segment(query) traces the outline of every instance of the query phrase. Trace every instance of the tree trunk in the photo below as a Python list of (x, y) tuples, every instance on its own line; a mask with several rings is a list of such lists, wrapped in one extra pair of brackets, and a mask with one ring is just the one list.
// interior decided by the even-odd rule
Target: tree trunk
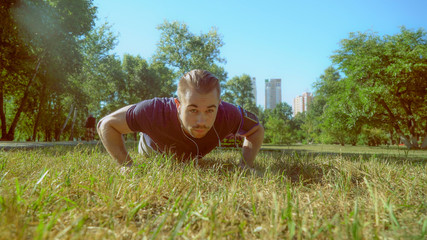
[(76, 118), (77, 114), (77, 108), (74, 108), (74, 114), (72, 123), (71, 128), (70, 134), (69, 141), (73, 141), (74, 139), (74, 131), (73, 133)]
[(412, 148), (417, 149), (419, 148), (418, 139), (419, 138), (414, 135), (411, 135), (411, 142)]
[(60, 141), (60, 135), (61, 127), (60, 118), (62, 110), (62, 106), (60, 103), (60, 102), (59, 98), (56, 98), (55, 101), (55, 105), (54, 110), (55, 108), (54, 114), (54, 118), (52, 119), (55, 119), (54, 124), (54, 135), (55, 141)]
[(37, 75), (40, 65), (42, 61), (42, 58), (40, 57), (37, 64), (35, 71), (32, 77), (27, 84), (25, 89), (23, 98), (22, 99), (19, 107), (16, 113), (5, 139), (8, 140), (12, 141), (14, 138), (15, 129), (16, 127), (21, 114), (27, 101), (27, 100), (29, 93), (29, 88), (32, 83)]
[(59, 135), (61, 135), (58, 137), (61, 137), (66, 126), (70, 118), (74, 108), (74, 103), (72, 104), (71, 105), (69, 112), (65, 121), (62, 127)]
[(400, 138), (403, 143), (406, 147), (410, 149), (411, 148), (411, 144), (409, 140), (408, 140), (406, 136), (405, 136), (401, 133), (399, 133)]
[(427, 149), (427, 133), (424, 137), (424, 139), (422, 143), (420, 148), (423, 149)]
[[(417, 138), (411, 135), (409, 139), (401, 133), (399, 133), (400, 138), (401, 140), (405, 145), (408, 149), (418, 149), (420, 148), (417, 141)], [(424, 142), (426, 142), (425, 138), (423, 144), (424, 146)]]
[(38, 111), (34, 125), (33, 130), (33, 134), (31, 140), (34, 141), (35, 141), (37, 132), (37, 129), (39, 124), (40, 116), (42, 115), (44, 102), (46, 98), (45, 95), (46, 90), (46, 86), (47, 85), (43, 84), (41, 92), (40, 100), (39, 104)]
[(392, 130), (389, 130), (390, 140), (390, 145), (394, 145), (394, 135)]
[(392, 122), (392, 125), (396, 132), (399, 136), (402, 141), (408, 149), (411, 149), (418, 148), (418, 144), (417, 143), (415, 147), (411, 141), (412, 140), (413, 143), (413, 137), (411, 137), (411, 139), (408, 139), (403, 133), (399, 126), (395, 116), (394, 115), (391, 110), (383, 99), (378, 99), (379, 103), (385, 108), (388, 113), (390, 118)]
[(49, 123), (48, 121), (45, 121), (43, 125), (44, 127), (45, 136), (44, 137), (44, 141), (49, 142), (52, 140), (51, 134), (52, 118), (52, 113), (51, 115), (52, 109), (52, 104), (49, 100), (46, 109), (48, 109), (47, 113), (49, 113), (50, 114), (46, 114), (48, 119), (49, 119)]
[(7, 132), (6, 120), (5, 116), (4, 107), (4, 91), (3, 93), (4, 82), (5, 81), (1, 80), (0, 85), (0, 109), (1, 127), (1, 139), (6, 136)]

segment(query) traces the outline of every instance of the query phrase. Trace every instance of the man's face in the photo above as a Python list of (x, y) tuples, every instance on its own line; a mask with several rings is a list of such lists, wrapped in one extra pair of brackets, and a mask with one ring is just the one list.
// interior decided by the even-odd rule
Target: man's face
[(204, 94), (200, 94), (195, 91), (187, 90), (180, 100), (174, 99), (178, 110), (178, 116), (185, 132), (195, 138), (203, 138), (212, 127), (215, 121), (220, 101), (218, 94), (216, 90), (211, 91), (210, 93)]

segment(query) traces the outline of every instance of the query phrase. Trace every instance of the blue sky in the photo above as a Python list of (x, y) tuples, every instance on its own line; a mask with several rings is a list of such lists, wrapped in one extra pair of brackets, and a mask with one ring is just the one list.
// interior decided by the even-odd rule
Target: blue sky
[(228, 62), (223, 65), (230, 78), (247, 74), (257, 79), (257, 105), (264, 105), (265, 79), (282, 78), (282, 100), (292, 105), (292, 99), (306, 91), (312, 91), (312, 85), (331, 63), (330, 57), (339, 47), (340, 40), (347, 38), (350, 32), (359, 32), (373, 31), (381, 35), (392, 35), (400, 32), (400, 25), (412, 29), (427, 28), (427, 0), (361, 0), (357, 1), (335, 0), (328, 1), (302, 0), (298, 1), (278, 0), (253, 1), (249, 0), (192, 1), (162, 0), (155, 1), (141, 0), (95, 0), (94, 5), (98, 7), (98, 24), (106, 22), (112, 25), (112, 29), (118, 36), (118, 44), (114, 51), (119, 56), (128, 53), (150, 59), (155, 50), (161, 34), (155, 27), (166, 21), (179, 21), (188, 25), (190, 31), (196, 34), (208, 32), (214, 26), (222, 36), (225, 44), (221, 49), (221, 55)]

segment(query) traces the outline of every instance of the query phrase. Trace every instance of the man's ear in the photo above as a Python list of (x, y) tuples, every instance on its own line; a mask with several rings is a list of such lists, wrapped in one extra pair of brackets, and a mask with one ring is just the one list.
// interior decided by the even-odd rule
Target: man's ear
[(179, 109), (180, 105), (180, 103), (178, 99), (176, 98), (174, 98), (174, 101), (176, 105), (176, 108)]

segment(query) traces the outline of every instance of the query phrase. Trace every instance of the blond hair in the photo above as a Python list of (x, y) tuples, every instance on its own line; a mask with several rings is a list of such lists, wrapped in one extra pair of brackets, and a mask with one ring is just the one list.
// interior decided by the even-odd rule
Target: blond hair
[(190, 71), (183, 75), (179, 81), (177, 90), (178, 98), (181, 101), (186, 92), (190, 90), (194, 90), (201, 94), (205, 94), (209, 93), (215, 89), (217, 90), (218, 98), (220, 95), (220, 83), (218, 79), (211, 73), (205, 70), (196, 69)]

